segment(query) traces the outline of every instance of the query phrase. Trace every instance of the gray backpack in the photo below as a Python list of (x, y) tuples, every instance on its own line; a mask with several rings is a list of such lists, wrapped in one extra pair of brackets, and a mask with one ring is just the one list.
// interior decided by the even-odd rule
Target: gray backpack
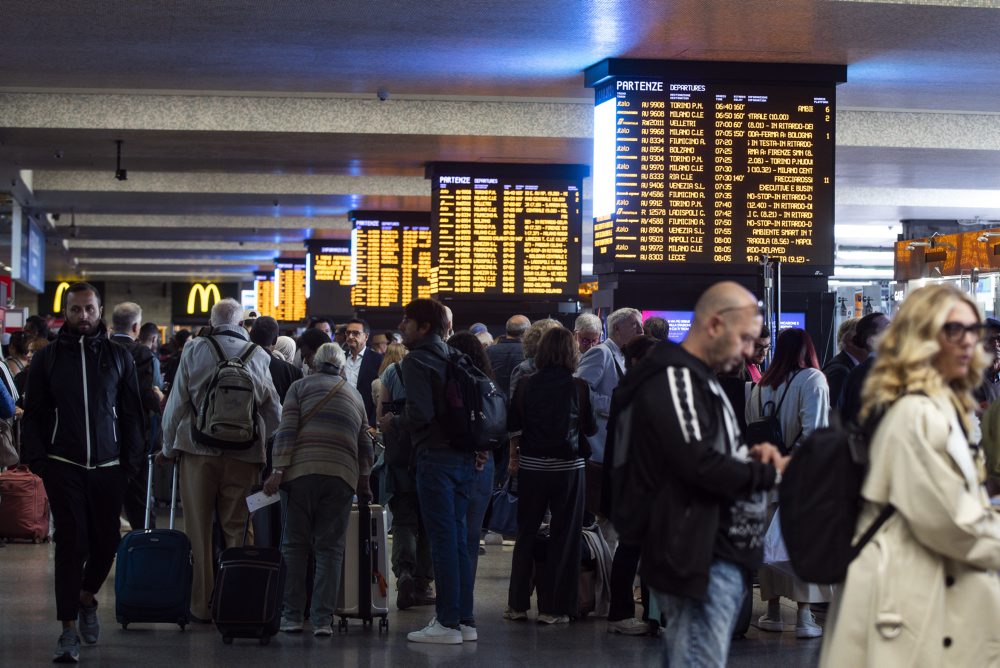
[(213, 336), (207, 336), (218, 359), (217, 368), (207, 387), (196, 417), (191, 426), (192, 441), (204, 446), (230, 450), (246, 450), (258, 443), (258, 410), (255, 395), (255, 381), (246, 364), (258, 347), (256, 343), (249, 343), (237, 357), (227, 358), (222, 348)]

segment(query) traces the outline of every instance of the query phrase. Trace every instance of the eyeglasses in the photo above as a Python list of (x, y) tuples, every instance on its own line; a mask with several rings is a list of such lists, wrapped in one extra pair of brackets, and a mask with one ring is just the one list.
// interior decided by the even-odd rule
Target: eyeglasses
[(364, 330), (345, 330), (345, 337), (360, 337), (364, 334)]
[(765, 344), (756, 343), (754, 346), (755, 351), (759, 353), (760, 352), (768, 352), (771, 348), (770, 344), (763, 345)]
[(974, 342), (981, 339), (985, 330), (985, 325), (982, 323), (976, 323), (968, 326), (958, 322), (946, 322), (942, 327), (942, 332), (945, 338), (949, 343), (956, 344), (961, 342), (964, 338), (966, 333), (971, 334)]
[(578, 335), (578, 343), (582, 345), (595, 345), (600, 342), (600, 336), (592, 337), (582, 337)]

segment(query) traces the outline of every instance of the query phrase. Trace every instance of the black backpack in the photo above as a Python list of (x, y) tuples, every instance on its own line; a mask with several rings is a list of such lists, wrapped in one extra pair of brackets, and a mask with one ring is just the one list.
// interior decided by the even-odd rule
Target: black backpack
[(758, 404), (761, 417), (754, 421), (747, 424), (745, 438), (747, 445), (751, 446), (766, 442), (776, 446), (784, 455), (789, 453), (783, 435), (780, 420), (780, 410), (789, 389), (795, 377), (799, 371), (795, 371), (785, 383), (785, 387), (777, 404), (770, 400), (762, 404), (763, 388), (758, 384), (754, 389), (758, 390)]
[(843, 424), (833, 414), (831, 426), (816, 430), (797, 448), (783, 475), (779, 491), (780, 523), (783, 537), (794, 572), (801, 580), (821, 584), (835, 584), (843, 581), (850, 563), (894, 512), (892, 505), (886, 505), (855, 545), (853, 540), (862, 503), (861, 489), (868, 467), (869, 440), (881, 415), (868, 419), (863, 428), (853, 423)]
[(452, 448), (470, 452), (486, 451), (496, 449), (507, 437), (507, 417), (505, 396), (490, 378), (475, 366), (467, 355), (449, 347), (444, 374), (444, 410), (438, 417), (440, 423), (450, 441)]

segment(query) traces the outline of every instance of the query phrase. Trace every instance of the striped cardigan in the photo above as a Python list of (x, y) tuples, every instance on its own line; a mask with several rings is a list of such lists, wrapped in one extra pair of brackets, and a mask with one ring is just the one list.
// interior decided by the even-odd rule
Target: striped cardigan
[[(290, 386), (283, 405), (280, 425), (276, 433), (273, 451), (273, 467), (284, 470), (283, 482), (288, 482), (298, 477), (314, 474), (340, 477), (354, 490), (360, 475), (369, 475), (373, 460), (372, 442), (366, 431), (367, 419), (362, 399), (358, 391), (341, 377), (325, 373), (316, 373), (296, 381)], [(301, 422), (337, 383), (343, 385), (305, 424)]]

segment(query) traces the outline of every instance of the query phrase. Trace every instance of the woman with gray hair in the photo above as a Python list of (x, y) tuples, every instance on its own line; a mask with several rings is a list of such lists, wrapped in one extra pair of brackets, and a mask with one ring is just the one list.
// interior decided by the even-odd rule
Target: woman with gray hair
[(279, 336), (274, 347), (274, 352), (280, 355), (285, 362), (292, 363), (296, 352), (296, 344), (293, 338), (286, 336)]
[(337, 344), (327, 343), (319, 347), (312, 359), (313, 374), (293, 383), (287, 393), (273, 451), (273, 471), (263, 487), (267, 494), (281, 490), (285, 521), (281, 550), (287, 566), (281, 626), (282, 631), (292, 633), (303, 631), (307, 560), (310, 549), (314, 551), (316, 567), (310, 615), (314, 636), (329, 636), (339, 592), (347, 529), (353, 497), (356, 491), (360, 503), (370, 503), (371, 493), (368, 480), (373, 460), (372, 442), (367, 432), (367, 418), (361, 394), (340, 375), (345, 359), (343, 350)]

